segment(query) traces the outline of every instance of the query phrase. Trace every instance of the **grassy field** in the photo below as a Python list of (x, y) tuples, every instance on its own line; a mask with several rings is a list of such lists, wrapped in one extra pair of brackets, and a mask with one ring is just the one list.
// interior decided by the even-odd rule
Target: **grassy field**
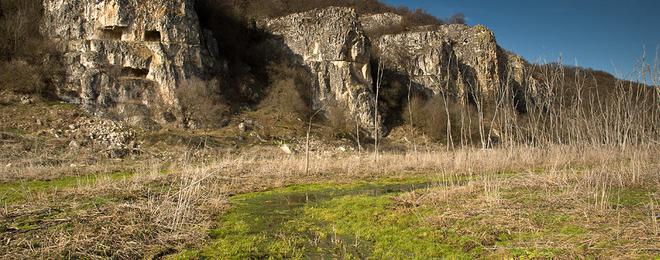
[[(303, 123), (253, 111), (245, 115), (261, 123), (252, 132), (240, 132), (235, 126), (205, 131), (189, 131), (166, 128), (150, 132), (137, 130), (141, 151), (121, 159), (105, 157), (102, 145), (71, 147), (70, 124), (92, 117), (72, 106), (57, 102), (39, 102), (28, 105), (0, 103), (0, 258), (12, 259), (35, 258), (167, 258), (171, 259), (208, 258), (231, 259), (260, 258), (387, 258), (392, 259), (469, 258), (591, 258), (658, 259), (660, 255), (660, 159), (660, 148), (652, 121), (644, 121), (644, 115), (657, 120), (657, 114), (623, 113), (613, 111), (604, 118), (579, 116), (562, 121), (561, 132), (550, 126), (541, 129), (529, 145), (513, 142), (498, 145), (446, 147), (405, 128), (394, 129), (382, 143), (376, 162), (372, 145), (363, 143), (361, 149), (350, 140), (326, 136), (329, 129), (318, 127), (312, 135), (308, 169), (304, 137)], [(573, 122), (595, 122), (600, 126), (571, 132)], [(625, 127), (627, 121), (643, 121), (649, 126)], [(518, 125), (517, 130), (534, 129)], [(283, 143), (292, 149), (282, 151)], [(614, 120), (622, 113), (625, 120)]]
[(173, 160), (147, 160), (133, 164), (130, 170), (113, 173), (55, 177), (48, 180), (32, 177), (4, 182), (0, 187), (3, 208), (0, 217), (2, 258), (44, 257), (101, 258), (111, 257), (124, 258), (157, 257), (180, 258), (365, 258), (424, 258), (445, 257), (468, 258), (480, 257), (561, 258), (657, 258), (660, 254), (658, 242), (660, 209), (658, 146), (618, 148), (562, 146), (557, 145), (541, 148), (519, 147), (504, 149), (468, 149), (411, 153), (383, 152), (375, 163), (372, 154), (349, 152), (327, 156), (314, 154), (309, 172), (305, 171), (305, 158), (302, 154), (286, 155), (274, 147), (256, 147), (237, 153), (218, 153), (203, 162), (184, 158)]

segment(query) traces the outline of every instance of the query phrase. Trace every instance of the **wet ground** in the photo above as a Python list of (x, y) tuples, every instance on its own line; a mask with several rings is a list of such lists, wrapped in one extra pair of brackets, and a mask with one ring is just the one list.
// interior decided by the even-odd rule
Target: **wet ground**
[(221, 218), (217, 227), (210, 232), (213, 242), (201, 249), (180, 254), (182, 258), (190, 257), (213, 258), (370, 258), (421, 258), (449, 256), (463, 252), (453, 252), (449, 246), (436, 243), (437, 232), (426, 225), (423, 218), (431, 213), (429, 209), (419, 208), (404, 210), (394, 206), (394, 196), (401, 193), (425, 188), (442, 183), (418, 180), (393, 180), (347, 184), (317, 184), (293, 186), (265, 192), (253, 193), (235, 196), (231, 199), (232, 210)]

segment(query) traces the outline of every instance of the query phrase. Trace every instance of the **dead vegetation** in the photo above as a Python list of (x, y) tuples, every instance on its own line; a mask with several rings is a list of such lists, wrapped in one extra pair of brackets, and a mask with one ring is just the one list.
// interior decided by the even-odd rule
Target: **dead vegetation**
[[(557, 76), (546, 77), (544, 84), (557, 84), (547, 107), (530, 103), (526, 114), (515, 116), (514, 104), (504, 98), (512, 93), (502, 92), (492, 105), (498, 107), (495, 113), (479, 115), (469, 135), (460, 128), (462, 111), (448, 110), (445, 99), (440, 98), (430, 103), (412, 104), (413, 131), (395, 131), (380, 144), (377, 159), (361, 150), (374, 150), (368, 143), (352, 152), (351, 120), (342, 115), (328, 115), (329, 127), (314, 121), (312, 140), (317, 145), (308, 156), (302, 153), (300, 122), (294, 117), (305, 114), (304, 92), (288, 92), (298, 85), (295, 76), (285, 76), (273, 82), (274, 92), (288, 97), (271, 96), (264, 99), (275, 104), (288, 99), (300, 101), (262, 115), (257, 111), (241, 114), (259, 118), (250, 131), (242, 131), (235, 128), (193, 132), (165, 129), (155, 133), (141, 133), (146, 144), (141, 154), (120, 161), (102, 157), (93, 149), (72, 149), (69, 140), (56, 131), (69, 128), (69, 120), (88, 116), (70, 106), (62, 104), (0, 104), (2, 110), (0, 139), (2, 143), (0, 198), (1, 258), (154, 258), (175, 253), (209, 241), (208, 231), (229, 207), (227, 198), (236, 194), (267, 190), (288, 185), (326, 182), (345, 183), (383, 179), (427, 178), (440, 181), (428, 188), (395, 197), (395, 210), (409, 212), (421, 207), (434, 213), (423, 220), (440, 232), (450, 231), (471, 238), (460, 245), (467, 249), (482, 248), (482, 257), (545, 257), (549, 258), (610, 257), (630, 258), (657, 256), (659, 164), (657, 91), (636, 83), (619, 81), (610, 96), (600, 100), (597, 90), (582, 84), (583, 74), (576, 73), (573, 81)], [(346, 128), (341, 146), (322, 144), (327, 138), (320, 129)], [(452, 140), (445, 145), (416, 134), (422, 125), (439, 139)], [(567, 94), (572, 87), (564, 82), (575, 82), (586, 90)], [(282, 152), (282, 144), (289, 145), (291, 153)], [(430, 113), (439, 118), (428, 121)], [(477, 107), (468, 113), (481, 113)]]
[(33, 0), (1, 0), (0, 5), (0, 91), (12, 91), (24, 94), (35, 94), (46, 97), (54, 97), (53, 83), (62, 81), (63, 70), (59, 63), (56, 52), (50, 46), (54, 46), (42, 37), (39, 28), (42, 11), (41, 1)]
[[(497, 258), (514, 255), (559, 258), (601, 257), (626, 258), (648, 257), (658, 254), (658, 227), (657, 220), (660, 180), (658, 173), (660, 166), (654, 158), (657, 146), (649, 151), (633, 149), (625, 151), (603, 147), (598, 149), (588, 148), (578, 150), (572, 147), (554, 147), (547, 152), (546, 158), (552, 165), (545, 169), (528, 169), (511, 176), (496, 176), (482, 175), (467, 183), (436, 187), (402, 195), (398, 199), (402, 207), (430, 207), (438, 212), (426, 221), (440, 229), (456, 230), (459, 234), (476, 238), (472, 246), (482, 246), (485, 250), (484, 256)], [(599, 162), (588, 166), (563, 161), (566, 156), (584, 157), (586, 161)], [(616, 157), (621, 160), (609, 160)]]
[[(523, 248), (550, 247), (550, 242), (562, 242), (551, 247), (561, 250), (585, 241), (562, 240), (562, 236), (544, 236), (542, 240), (531, 240), (536, 244), (515, 243), (505, 246), (494, 243), (501, 234), (513, 235), (546, 229), (545, 224), (536, 223), (529, 214), (559, 214), (571, 216), (570, 224), (579, 225), (585, 233), (593, 236), (591, 246), (606, 249), (588, 248), (583, 251), (561, 251), (561, 256), (600, 255), (620, 248), (600, 243), (616, 233), (622, 241), (635, 241), (625, 246), (638, 249), (626, 251), (622, 256), (647, 255), (653, 247), (658, 226), (653, 221), (657, 206), (658, 171), (660, 167), (653, 157), (660, 149), (653, 145), (648, 147), (623, 149), (609, 146), (591, 147), (557, 146), (542, 148), (523, 147), (490, 150), (470, 149), (399, 154), (383, 152), (376, 165), (370, 156), (361, 157), (353, 153), (341, 153), (334, 156), (312, 155), (309, 173), (305, 171), (305, 157), (301, 155), (286, 155), (275, 149), (258, 148), (238, 154), (228, 153), (215, 154), (213, 161), (190, 161), (192, 153), (182, 153), (180, 158), (172, 163), (158, 160), (146, 161), (132, 169), (135, 174), (117, 179), (101, 177), (94, 183), (75, 183), (69, 186), (28, 192), (26, 199), (3, 205), (1, 217), (2, 231), (4, 239), (0, 251), (7, 258), (37, 257), (122, 258), (151, 257), (172, 253), (205, 241), (207, 231), (213, 224), (213, 219), (228, 208), (226, 198), (234, 194), (259, 191), (295, 184), (327, 182), (346, 183), (384, 178), (404, 179), (419, 176), (433, 177), (440, 180), (454, 180), (455, 185), (441, 185), (399, 197), (402, 207), (430, 207), (437, 210), (437, 216), (427, 221), (441, 228), (457, 224), (463, 232), (484, 238), (482, 244), (491, 254), (509, 248)], [(623, 202), (626, 190), (641, 191), (639, 201)], [(475, 218), (477, 223), (458, 225), (457, 220)], [(484, 233), (483, 226), (496, 228), (495, 233)], [(603, 229), (604, 224), (619, 228)], [(636, 235), (637, 240), (624, 240)]]
[(231, 110), (225, 103), (220, 92), (221, 87), (218, 82), (214, 80), (209, 82), (194, 78), (187, 81), (175, 91), (188, 124), (189, 128), (218, 128), (223, 126), (223, 122)]

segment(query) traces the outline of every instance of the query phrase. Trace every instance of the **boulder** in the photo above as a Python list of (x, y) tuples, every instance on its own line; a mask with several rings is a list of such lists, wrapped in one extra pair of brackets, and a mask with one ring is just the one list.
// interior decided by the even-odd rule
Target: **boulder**
[(70, 149), (75, 150), (79, 149), (81, 145), (76, 141), (74, 140), (73, 139), (70, 143), (69, 141), (69, 145), (68, 145)]

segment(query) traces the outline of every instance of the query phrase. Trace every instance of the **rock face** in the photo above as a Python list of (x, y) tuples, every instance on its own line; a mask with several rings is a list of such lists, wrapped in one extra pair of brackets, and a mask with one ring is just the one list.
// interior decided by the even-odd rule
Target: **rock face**
[[(502, 87), (511, 87), (516, 98), (523, 103), (544, 94), (539, 84), (527, 74), (528, 64), (521, 58), (499, 48), (492, 32), (483, 26), (449, 25), (419, 27), (403, 32), (403, 17), (392, 13), (375, 14), (359, 16), (353, 8), (330, 7), (257, 22), (257, 26), (270, 33), (292, 60), (306, 68), (313, 79), (312, 94), (312, 105), (315, 110), (336, 111), (335, 106), (346, 112), (347, 119), (354, 122), (371, 135), (375, 125), (383, 136), (386, 132), (382, 118), (376, 116), (374, 84), (371, 74), (371, 49), (373, 43), (387, 72), (409, 78), (416, 89), (428, 95), (448, 94), (467, 102), (492, 96)], [(205, 78), (215, 72), (218, 50), (212, 37), (201, 29), (194, 7), (195, 0), (44, 0), (43, 34), (55, 41), (63, 54), (67, 75), (66, 83), (57, 90), (60, 97), (99, 115), (115, 116), (144, 125), (171, 123), (185, 123), (176, 94), (176, 88), (190, 78)], [(374, 35), (390, 32), (375, 39), (368, 39), (365, 29)]]
[(336, 104), (345, 110), (350, 118), (355, 120), (366, 132), (371, 133), (374, 125), (378, 125), (381, 130), (381, 134), (385, 132), (380, 119), (375, 119), (374, 106), (375, 97), (372, 87), (372, 82), (370, 63), (370, 43), (364, 32), (355, 10), (350, 8), (331, 7), (286, 16), (275, 19), (270, 19), (259, 22), (259, 27), (281, 38), (284, 47), (288, 49), (293, 59), (307, 67), (315, 79), (313, 107), (317, 109), (327, 109), (328, 106)]
[(403, 23), (403, 16), (393, 13), (381, 13), (379, 14), (375, 14), (361, 15), (359, 18), (362, 25), (365, 31), (370, 32), (374, 32), (386, 30), (391, 30), (391, 28), (400, 28)]
[(44, 34), (58, 43), (66, 64), (67, 76), (66, 83), (57, 90), (60, 97), (70, 102), (79, 104), (90, 112), (100, 115), (115, 115), (121, 118), (137, 116), (155, 120), (160, 123), (169, 123), (180, 122), (182, 118), (175, 92), (176, 88), (185, 80), (195, 77), (204, 78), (213, 67), (213, 55), (217, 53), (217, 46), (213, 45), (213, 40), (201, 31), (194, 7), (194, 0), (44, 0), (44, 19), (42, 30)]
[(427, 31), (423, 32), (410, 32), (398, 34), (385, 35), (377, 40), (376, 45), (380, 52), (380, 60), (388, 73), (394, 73), (409, 78), (416, 89), (431, 95), (436, 95), (441, 93), (449, 84), (450, 88), (454, 88), (460, 80), (458, 73), (458, 61), (451, 42), (443, 33), (435, 31)]
[(411, 80), (416, 89), (428, 95), (436, 95), (446, 93), (466, 102), (472, 102), (491, 98), (501, 89), (508, 91), (513, 98), (518, 110), (523, 112), (528, 103), (543, 99), (546, 93), (528, 71), (530, 66), (524, 59), (499, 47), (492, 32), (485, 27), (479, 25), (472, 27), (456, 24), (420, 28), (416, 31), (384, 35), (375, 40), (380, 53), (380, 57), (386, 68)]
[(501, 66), (502, 83), (506, 86), (508, 86), (515, 99), (514, 103), (519, 111), (525, 112), (527, 108), (527, 105), (533, 105), (541, 107), (545, 107), (544, 101), (549, 99), (549, 90), (543, 86), (537, 79), (532, 76), (531, 69), (531, 65), (521, 57), (510, 52), (500, 49), (498, 53)]
[(480, 95), (489, 96), (500, 86), (500, 66), (498, 58), (498, 47), (492, 32), (483, 26), (470, 27), (465, 25), (452, 24), (435, 27), (431, 27), (427, 30), (407, 32), (382, 36), (377, 41), (377, 45), (386, 68), (409, 77), (417, 87), (428, 93), (439, 94), (449, 87), (449, 93), (464, 98)]

